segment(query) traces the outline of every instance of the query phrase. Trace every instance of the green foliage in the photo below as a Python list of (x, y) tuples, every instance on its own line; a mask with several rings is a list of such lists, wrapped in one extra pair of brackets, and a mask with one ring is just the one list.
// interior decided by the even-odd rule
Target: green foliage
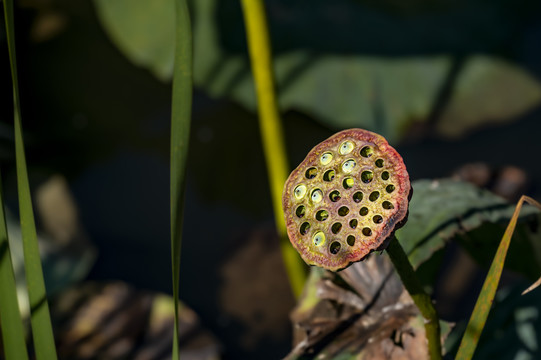
[(18, 302), (14, 273), (12, 263), (5, 215), (4, 210), (3, 197), (0, 182), (0, 282), (1, 286), (0, 291), (0, 327), (3, 329), (9, 329), (9, 331), (2, 331), (2, 336), (4, 348), (4, 354), (6, 359), (19, 359), (24, 360), (29, 358), (26, 349), (24, 329)]
[(518, 202), (500, 243), (489, 270), (479, 296), (477, 300), (463, 337), (457, 354), (456, 359), (471, 359), (476, 349), (480, 337), (483, 330), (497, 290), (508, 250), (517, 222), (524, 201), (535, 206), (541, 210), (541, 204), (526, 196), (522, 196)]
[[(450, 179), (443, 179), (439, 180), (418, 180), (411, 183), (414, 191), (410, 206), (407, 225), (396, 232), (397, 237), (407, 253), (412, 264), (416, 268), (422, 263), (430, 258), (434, 252), (445, 246), (446, 240), (452, 239), (456, 235), (471, 231), (488, 222), (495, 223), (509, 221), (513, 213), (514, 205), (486, 190), (482, 190), (469, 183)], [(538, 212), (534, 208), (525, 208), (520, 216), (527, 216)]]
[[(108, 29), (112, 40), (122, 52), (129, 55), (131, 61), (138, 65), (149, 69), (159, 78), (163, 80), (172, 78), (175, 53), (175, 23), (174, 0), (155, 0), (151, 1), (117, 0), (113, 1), (107, 0), (95, 0), (98, 15), (103, 22), (111, 25)], [(130, 9), (127, 14), (126, 9)]]
[(50, 360), (57, 358), (45, 286), (43, 278), (43, 273), (38, 245), (28, 178), (22, 132), (21, 115), (19, 96), (14, 27), (13, 0), (4, 0), (4, 7), (5, 19), (12, 78), (14, 106), (15, 147), (17, 178), (17, 184), (19, 199), (19, 208), (24, 256), (24, 261), (30, 307), (31, 311), (30, 316), (35, 351), (37, 360), (45, 359)]
[[(387, 13), (375, 11), (351, 0), (343, 0), (336, 3), (290, 1), (284, 10), (297, 20), (291, 21), (268, 2), (270, 28), (275, 47), (274, 65), (280, 105), (283, 110), (297, 109), (309, 114), (334, 129), (359, 127), (379, 132), (392, 143), (405, 134), (413, 123), (436, 120), (436, 129), (442, 134), (453, 137), (486, 123), (508, 121), (541, 102), (541, 86), (535, 79), (515, 65), (494, 57), (476, 55), (459, 57), (437, 55), (423, 50), (433, 48), (430, 38), (418, 37), (419, 32), (433, 31), (436, 35), (444, 30), (434, 23), (460, 23), (485, 4), (462, 4), (452, 15), (414, 16), (407, 26)], [(213, 96), (233, 98), (252, 110), (256, 110), (256, 98), (245, 45), (239, 10), (232, 1), (199, 0), (193, 2), (194, 26), (194, 84)], [(161, 0), (157, 2), (95, 0), (102, 24), (122, 52), (135, 63), (149, 69), (162, 80), (172, 76), (170, 49), (173, 33), (170, 16), (157, 16), (173, 12), (173, 0)], [(487, 12), (486, 23), (469, 24), (470, 28), (483, 29), (481, 37), (474, 37), (458, 28), (457, 35), (467, 49), (483, 48), (488, 43), (499, 43), (513, 18), (500, 18), (497, 13)], [(442, 35), (441, 53), (465, 52)], [(350, 22), (344, 23), (345, 19), (321, 16), (330, 11), (340, 11)], [(440, 94), (444, 97), (444, 106), (437, 110)], [(492, 33), (482, 28), (488, 25), (498, 30)], [(359, 34), (358, 41), (352, 41), (352, 33)], [(445, 94), (446, 88), (453, 89), (450, 96)], [(377, 31), (371, 31), (370, 25), (379, 27)], [(355, 16), (354, 22), (345, 13)]]
[(171, 252), (172, 258), (172, 282), (175, 314), (174, 323), (174, 335), (172, 355), (173, 359), (179, 359), (179, 291), (180, 263), (183, 221), (183, 211), (185, 192), (186, 167), (190, 130), (192, 99), (192, 38), (189, 11), (186, 1), (178, 0), (175, 7), (175, 37), (174, 55), (175, 53), (172, 99), (171, 122), (170, 165)]

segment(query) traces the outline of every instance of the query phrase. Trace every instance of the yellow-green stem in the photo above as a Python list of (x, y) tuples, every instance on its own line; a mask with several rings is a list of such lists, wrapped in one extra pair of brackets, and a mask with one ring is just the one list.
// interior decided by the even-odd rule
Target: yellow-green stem
[(430, 297), (424, 291), (406, 254), (397, 239), (393, 236), (387, 248), (389, 256), (404, 286), (411, 296), (414, 302), (419, 309), (424, 319), (426, 336), (428, 343), (428, 348), (430, 359), (434, 360), (442, 358), (441, 338), (440, 331), (439, 319)]
[(242, 0), (242, 5), (253, 74), (256, 88), (261, 135), (263, 144), (270, 184), (275, 221), (281, 240), (281, 250), (293, 293), (296, 297), (300, 296), (306, 277), (306, 268), (299, 256), (289, 243), (281, 203), (283, 187), (288, 175), (289, 169), (286, 154), (284, 138), (278, 108), (275, 89), (273, 68), (266, 16), (263, 2), (259, 0)]

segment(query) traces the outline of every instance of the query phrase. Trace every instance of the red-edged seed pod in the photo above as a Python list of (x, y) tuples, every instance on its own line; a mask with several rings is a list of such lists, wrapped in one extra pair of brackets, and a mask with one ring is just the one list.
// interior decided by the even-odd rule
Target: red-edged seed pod
[(334, 271), (343, 269), (352, 263), (363, 259), (372, 251), (384, 249), (392, 233), (406, 222), (411, 188), (408, 174), (401, 156), (387, 142), (382, 136), (362, 129), (349, 129), (338, 133), (322, 142), (312, 149), (302, 163), (291, 173), (285, 185), (283, 196), (283, 206), (289, 239), (306, 263)]

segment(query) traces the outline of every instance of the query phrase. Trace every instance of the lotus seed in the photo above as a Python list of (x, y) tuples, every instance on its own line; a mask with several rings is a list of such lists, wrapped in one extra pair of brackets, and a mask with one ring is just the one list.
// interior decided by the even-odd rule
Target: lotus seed
[(323, 196), (321, 190), (317, 189), (313, 191), (312, 190), (311, 198), (312, 202), (317, 203), (318, 203), (322, 200)]
[(342, 168), (343, 172), (345, 173), (349, 173), (353, 170), (356, 165), (356, 162), (352, 159), (350, 159), (343, 163)]
[(326, 165), (330, 163), (332, 161), (333, 157), (332, 153), (328, 152), (325, 153), (320, 156), (320, 161), (322, 165)]
[(335, 171), (333, 170), (329, 170), (324, 173), (323, 180), (328, 182), (332, 181), (335, 177)]
[(299, 185), (295, 188), (294, 193), (295, 197), (300, 200), (301, 199), (305, 196), (307, 188), (305, 187), (307, 186), (300, 184), (302, 185)]
[(345, 155), (350, 153), (353, 149), (354, 148), (354, 144), (350, 141), (344, 141), (340, 146), (339, 152), (341, 155)]
[(319, 231), (315, 233), (313, 237), (313, 241), (314, 245), (319, 246), (323, 245), (325, 242), (325, 238), (326, 240), (325, 234), (321, 231)]
[(353, 187), (354, 185), (354, 179), (349, 177), (344, 179), (343, 184), (344, 189), (349, 189)]
[(371, 148), (372, 147), (366, 146), (361, 149), (360, 154), (361, 156), (367, 158), (373, 155), (373, 149)]

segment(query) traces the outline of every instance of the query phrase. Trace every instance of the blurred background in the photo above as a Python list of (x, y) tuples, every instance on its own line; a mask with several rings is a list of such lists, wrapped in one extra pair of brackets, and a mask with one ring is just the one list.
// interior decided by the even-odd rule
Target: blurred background
[[(266, 5), (275, 60), (276, 78), (291, 170), (313, 146), (342, 128), (359, 127), (382, 133), (402, 155), (412, 180), (455, 176), (492, 189), (513, 202), (522, 192), (540, 200), (541, 170), (537, 163), (541, 148), (541, 5), (534, 0), (410, 1), (339, 0), (335, 1), (267, 0)], [(171, 293), (169, 218), (169, 134), (173, 56), (173, 0), (20, 0), (16, 2), (16, 29), (23, 126), (29, 171), (40, 231), (50, 258), (44, 261), (48, 290), (55, 300), (75, 284), (116, 284), (137, 294)], [(256, 105), (239, 0), (195, 0), (190, 2), (194, 33), (194, 93), (180, 281), (181, 299), (199, 318), (196, 332), (206, 346), (197, 346), (225, 359), (278, 359), (291, 349), (291, 325), (288, 314), (295, 305), (283, 267), (274, 226), (268, 181), (256, 113)], [(14, 219), (17, 215), (11, 82), (4, 26), (0, 30), (0, 84), (3, 100), (0, 110), (0, 157), (6, 201)], [(440, 257), (442, 267), (435, 274), (442, 279), (449, 274), (445, 270), (460, 261), (472, 265), (466, 283), (452, 289), (434, 290), (443, 318), (454, 322), (469, 316), (484, 274), (471, 259), (451, 243)], [(38, 195), (53, 191), (61, 205)], [(60, 206), (68, 214), (55, 219)]]

